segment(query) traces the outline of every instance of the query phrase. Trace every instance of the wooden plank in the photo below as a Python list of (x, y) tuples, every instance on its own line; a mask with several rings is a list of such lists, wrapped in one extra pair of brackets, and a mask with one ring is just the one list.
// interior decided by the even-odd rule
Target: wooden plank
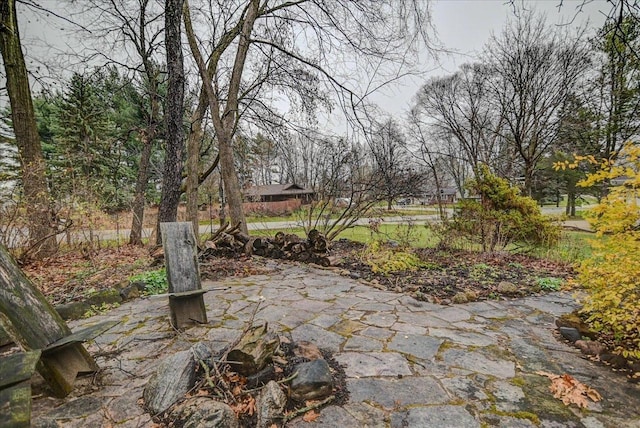
[(113, 327), (119, 323), (119, 321), (105, 321), (77, 331), (51, 344), (42, 351), (47, 352), (75, 343), (81, 343), (95, 338)]
[(172, 314), (172, 325), (179, 329), (195, 324), (207, 324), (207, 319), (202, 294), (179, 297), (170, 295), (169, 298), (170, 306)]
[(39, 351), (29, 351), (31, 352), (13, 354), (5, 357), (0, 358), (0, 389), (4, 389), (13, 385), (30, 379), (34, 372), (36, 365), (40, 358), (41, 352)]
[[(2, 326), (12, 339), (26, 350), (35, 350), (44, 349), (53, 343), (71, 335), (71, 331), (59, 314), (19, 268), (4, 246), (0, 245), (0, 322)], [(58, 355), (54, 352), (48, 352), (42, 355), (37, 369), (56, 395), (63, 397), (72, 391), (74, 381), (77, 374), (91, 370), (97, 370), (97, 365), (81, 344), (77, 343), (61, 348), (65, 351)], [(70, 363), (63, 359), (69, 358)]]
[(191, 223), (185, 222), (176, 222), (172, 223), (161, 223), (160, 226), (163, 244), (169, 291), (169, 303), (171, 314), (171, 322), (174, 328), (181, 329), (195, 323), (207, 323), (206, 311), (203, 296), (204, 291), (201, 286), (197, 252), (196, 241)]
[(72, 343), (65, 346), (56, 348), (51, 351), (42, 353), (41, 359), (42, 365), (46, 365), (46, 370), (39, 370), (40, 373), (50, 386), (54, 394), (58, 397), (64, 397), (72, 391), (75, 378), (80, 374), (87, 374), (97, 372), (98, 366), (85, 349), (80, 343)]
[(30, 427), (31, 409), (31, 386), (28, 380), (8, 388), (0, 390), (0, 427), (22, 428)]
[(191, 291), (201, 289), (200, 276), (197, 255), (196, 240), (194, 236), (192, 223), (187, 222), (176, 222), (172, 223), (162, 223), (160, 224), (169, 288), (169, 293), (177, 293)]
[(201, 289), (199, 290), (195, 290), (182, 292), (174, 293), (168, 293), (169, 298), (182, 298), (195, 296), (202, 295), (206, 293), (211, 290), (205, 290)]

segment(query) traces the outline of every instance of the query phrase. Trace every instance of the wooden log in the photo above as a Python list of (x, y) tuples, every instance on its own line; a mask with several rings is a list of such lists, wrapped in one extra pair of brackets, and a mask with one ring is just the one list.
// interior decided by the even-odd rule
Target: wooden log
[(285, 233), (281, 231), (277, 232), (274, 238), (274, 244), (275, 244), (281, 247), (284, 244), (285, 240)]
[(303, 253), (307, 251), (307, 247), (302, 243), (296, 243), (291, 246), (290, 251), (295, 254), (298, 254)]
[(326, 257), (322, 257), (315, 255), (314, 256), (312, 259), (312, 263), (314, 263), (324, 267), (328, 267), (332, 265), (331, 264), (330, 259)]
[(313, 243), (321, 236), (320, 232), (316, 229), (313, 229), (309, 231), (308, 236), (308, 240)]
[(270, 245), (267, 239), (266, 238), (256, 237), (255, 239), (254, 237), (253, 247), (254, 249), (265, 248), (269, 246)]
[(196, 244), (192, 224), (188, 222), (172, 222), (170, 223), (160, 223), (163, 246), (165, 250), (165, 260), (169, 290), (169, 303), (171, 314), (171, 322), (175, 329), (182, 329), (193, 324), (203, 324), (207, 323), (206, 311), (202, 294), (204, 293), (201, 286)]
[(311, 260), (312, 256), (312, 254), (306, 251), (302, 251), (304, 252), (295, 253), (293, 256), (293, 260), (304, 262)]
[(283, 251), (290, 251), (293, 246), (302, 242), (301, 238), (294, 234), (285, 234), (284, 239), (284, 241), (281, 247)]
[(208, 241), (212, 241), (215, 242), (219, 235), (225, 232), (229, 225), (229, 223), (228, 222), (224, 222), (220, 227), (220, 228), (213, 233), (208, 240)]
[(313, 241), (313, 251), (319, 253), (325, 253), (327, 250), (328, 245), (326, 240), (324, 237), (320, 236)]
[(251, 326), (234, 347), (227, 355), (227, 361), (233, 370), (245, 376), (249, 376), (260, 371), (271, 361), (273, 354), (279, 345), (279, 339), (278, 335), (268, 331), (268, 323), (263, 325)]
[(255, 254), (254, 244), (255, 238), (252, 238), (244, 244), (243, 251), (245, 255), (251, 256), (252, 254), (261, 255), (256, 253)]
[(238, 230), (239, 231), (235, 231), (232, 235), (234, 239), (242, 243), (242, 244), (246, 244), (247, 242), (251, 240), (251, 238), (249, 235), (245, 234)]
[[(60, 340), (72, 334), (69, 328), (57, 312), (44, 296), (31, 282), (19, 268), (4, 246), (0, 245), (0, 324), (14, 341), (22, 346), (26, 351), (43, 349)], [(73, 367), (82, 367), (80, 371), (69, 370), (67, 361), (56, 357), (57, 352), (53, 350), (48, 354), (49, 358), (41, 358), (36, 368), (47, 382), (55, 395), (63, 397), (69, 394), (73, 388), (73, 384), (78, 373), (93, 371), (97, 369), (96, 363), (79, 342), (72, 347), (73, 351), (64, 350), (65, 355), (72, 351), (75, 363)]]

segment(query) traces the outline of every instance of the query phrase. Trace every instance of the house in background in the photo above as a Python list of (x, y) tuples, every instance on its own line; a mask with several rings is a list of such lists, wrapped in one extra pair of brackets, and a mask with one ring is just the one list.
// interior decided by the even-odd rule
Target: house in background
[(311, 202), (315, 195), (314, 191), (295, 184), (274, 184), (272, 185), (252, 186), (245, 189), (243, 193), (246, 200), (253, 202), (279, 202), (291, 200), (300, 200), (303, 205)]
[(443, 203), (452, 204), (458, 202), (458, 196), (457, 189), (452, 187), (440, 189), (439, 194), (435, 189), (426, 192), (420, 199), (420, 205), (428, 205), (437, 204), (439, 201)]

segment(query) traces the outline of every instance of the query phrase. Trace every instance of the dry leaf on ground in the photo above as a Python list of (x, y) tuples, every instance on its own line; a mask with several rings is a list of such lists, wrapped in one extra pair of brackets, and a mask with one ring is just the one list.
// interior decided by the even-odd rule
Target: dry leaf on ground
[(594, 389), (584, 384), (567, 374), (559, 375), (542, 371), (537, 371), (536, 374), (548, 377), (551, 381), (550, 389), (555, 398), (561, 399), (565, 405), (575, 404), (579, 407), (586, 408), (590, 400), (594, 402), (598, 402), (602, 399), (601, 395)]
[(314, 410), (309, 410), (311, 411), (306, 412), (303, 417), (302, 419), (306, 422), (312, 422), (316, 420), (320, 415), (320, 413), (319, 413)]

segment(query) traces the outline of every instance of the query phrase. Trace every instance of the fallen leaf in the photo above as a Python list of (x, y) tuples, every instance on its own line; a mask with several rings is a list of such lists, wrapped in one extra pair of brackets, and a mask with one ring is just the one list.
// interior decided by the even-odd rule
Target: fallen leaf
[(558, 375), (538, 370), (537, 374), (548, 377), (551, 381), (550, 389), (554, 396), (562, 401), (566, 405), (575, 404), (579, 407), (584, 408), (588, 406), (590, 400), (594, 402), (598, 402), (602, 399), (601, 395), (594, 389), (582, 383), (568, 374)]
[(318, 413), (314, 410), (310, 410), (304, 414), (302, 419), (306, 422), (312, 422), (316, 420), (320, 415), (320, 413)]

